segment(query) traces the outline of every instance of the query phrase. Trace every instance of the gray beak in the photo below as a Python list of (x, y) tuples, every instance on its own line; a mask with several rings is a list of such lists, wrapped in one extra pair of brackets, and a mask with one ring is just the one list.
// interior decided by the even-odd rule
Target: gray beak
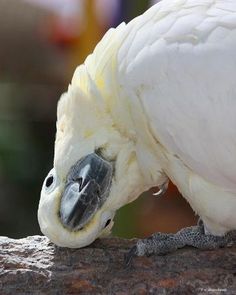
[(111, 163), (105, 160), (95, 153), (93, 153), (84, 157), (71, 167), (67, 176), (65, 189), (62, 195), (60, 206), (60, 218), (63, 225), (69, 229), (75, 231), (81, 229), (87, 223), (88, 223), (97, 211), (103, 204), (107, 198), (110, 190), (113, 172), (113, 167)]

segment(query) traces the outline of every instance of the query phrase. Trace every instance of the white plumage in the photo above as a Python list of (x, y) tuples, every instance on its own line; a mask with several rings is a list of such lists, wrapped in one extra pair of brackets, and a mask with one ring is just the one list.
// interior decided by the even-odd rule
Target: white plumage
[[(109, 31), (97, 46), (93, 54), (87, 58), (84, 65), (78, 67), (68, 91), (61, 99), (59, 103), (54, 165), (58, 179), (57, 194), (53, 192), (48, 197), (43, 187), (39, 209), (39, 220), (42, 231), (56, 243), (63, 246), (78, 247), (88, 244), (101, 234), (101, 228), (97, 225), (103, 212), (114, 212), (121, 206), (135, 199), (143, 191), (153, 186), (163, 184), (168, 177), (176, 184), (180, 191), (203, 220), (208, 232), (217, 235), (222, 235), (236, 227), (236, 44), (236, 2), (232, 0), (163, 0), (143, 14), (126, 25), (122, 24), (117, 28)], [(70, 167), (83, 156), (102, 146), (106, 159), (116, 158), (116, 174), (112, 184), (110, 196), (103, 206), (84, 230), (72, 233), (62, 227), (57, 216), (60, 194), (64, 186), (64, 181)]]
[[(232, 1), (164, 1), (150, 9), (144, 16), (143, 21), (135, 20), (140, 26), (139, 30), (133, 29), (137, 26), (131, 23), (126, 27), (133, 26), (132, 44), (128, 37), (123, 43), (118, 53), (119, 75), (119, 80), (124, 89), (129, 91), (128, 96), (133, 96), (139, 99), (148, 120), (150, 129), (156, 140), (160, 142), (165, 149), (164, 153), (171, 156), (170, 160), (161, 165), (165, 172), (176, 184), (180, 190), (203, 219), (211, 232), (220, 234), (222, 226), (230, 230), (236, 227), (236, 165), (236, 85), (235, 81), (236, 67), (236, 3)], [(174, 155), (179, 159), (175, 162)]]

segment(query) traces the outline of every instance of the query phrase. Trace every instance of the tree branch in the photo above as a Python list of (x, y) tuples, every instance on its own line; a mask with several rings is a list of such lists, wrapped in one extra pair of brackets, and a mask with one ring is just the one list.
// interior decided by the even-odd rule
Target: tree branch
[(74, 249), (60, 248), (51, 243), (46, 237), (38, 236), (34, 236), (16, 240), (5, 237), (0, 237), (0, 295), (21, 294), (182, 294), (236, 294), (236, 246), (231, 248), (208, 251), (202, 251), (191, 248), (185, 248), (174, 253), (164, 256), (139, 257), (134, 260), (131, 268), (125, 269), (123, 261), (124, 255), (133, 244), (135, 240), (127, 240), (116, 238), (108, 238), (97, 241), (88, 247), (81, 249)]

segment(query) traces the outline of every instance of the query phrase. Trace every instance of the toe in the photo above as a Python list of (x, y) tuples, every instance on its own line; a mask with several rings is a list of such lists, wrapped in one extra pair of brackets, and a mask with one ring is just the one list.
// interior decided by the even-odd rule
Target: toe
[(131, 265), (133, 257), (137, 256), (137, 247), (136, 245), (134, 246), (130, 249), (128, 253), (125, 254), (124, 259), (125, 266), (128, 267)]

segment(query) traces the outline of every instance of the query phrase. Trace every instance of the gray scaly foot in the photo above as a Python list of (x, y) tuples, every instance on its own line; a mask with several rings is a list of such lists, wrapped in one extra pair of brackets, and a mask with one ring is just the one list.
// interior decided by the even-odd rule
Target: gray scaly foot
[(175, 234), (156, 233), (146, 239), (138, 240), (137, 244), (131, 248), (129, 252), (125, 256), (125, 262), (126, 266), (129, 266), (131, 262), (133, 257), (138, 256), (150, 255), (154, 254), (161, 255), (169, 253), (174, 251), (185, 246), (192, 246), (201, 249), (213, 249), (230, 246), (236, 241), (236, 230), (229, 232), (224, 236), (220, 236), (206, 235), (204, 232), (204, 226), (202, 222), (199, 222), (197, 226), (188, 227), (181, 230)]

